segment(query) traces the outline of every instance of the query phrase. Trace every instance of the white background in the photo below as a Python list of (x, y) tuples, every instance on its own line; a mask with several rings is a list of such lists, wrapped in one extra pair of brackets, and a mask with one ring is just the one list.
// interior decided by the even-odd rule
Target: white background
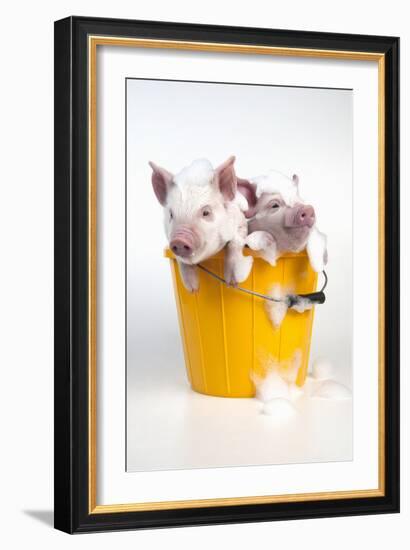
[[(62, 7), (52, 2), (16, 3), (3, 14), (5, 24), (1, 37), (2, 54), (1, 129), (3, 151), (0, 180), (2, 188), (0, 220), (3, 263), (1, 273), (1, 313), (2, 331), (0, 364), (3, 370), (2, 397), (0, 402), (2, 423), (1, 487), (2, 541), (9, 549), (29, 545), (48, 547), (87, 547), (93, 543), (103, 548), (118, 544), (125, 548), (152, 548), (162, 545), (173, 548), (205, 548), (229, 542), (240, 548), (248, 548), (255, 543), (323, 548), (340, 549), (365, 543), (378, 550), (393, 545), (404, 549), (409, 519), (408, 479), (409, 409), (407, 398), (402, 407), (403, 463), (402, 515), (377, 516), (231, 526), (209, 527), (101, 535), (71, 538), (51, 530), (52, 488), (52, 97), (52, 21), (70, 14), (214, 23), (325, 31), (402, 35), (402, 86), (408, 90), (409, 34), (403, 2), (347, 2), (335, 6), (323, 1), (275, 5), (256, 0), (242, 9), (237, 3), (208, 2), (205, 9), (189, 1), (161, 2), (90, 1), (81, 0)], [(407, 253), (409, 228), (407, 220), (403, 219), (403, 284), (409, 278)], [(408, 150), (408, 107), (403, 93), (402, 118), (402, 151)], [(403, 287), (403, 336), (408, 332), (408, 285)], [(403, 367), (403, 388), (406, 393), (410, 389), (408, 371)], [(403, 337), (403, 366), (408, 363), (408, 343)], [(402, 180), (408, 179), (408, 164), (403, 155)], [(402, 205), (409, 206), (408, 189), (403, 185)]]
[[(351, 387), (352, 351), (352, 231), (353, 91), (347, 90), (219, 84), (131, 79), (127, 81), (127, 213), (127, 335), (127, 434), (127, 471), (258, 464), (352, 460), (352, 430), (351, 403), (311, 403), (318, 418), (304, 426), (301, 417), (310, 416), (304, 409), (294, 427), (278, 431), (257, 413), (258, 405), (248, 400), (226, 400), (201, 398), (188, 389), (169, 263), (162, 254), (166, 241), (163, 226), (163, 210), (152, 191), (149, 158), (175, 173), (196, 158), (205, 156), (216, 166), (232, 153), (236, 155), (236, 173), (242, 177), (255, 176), (274, 168), (290, 176), (296, 172), (299, 176), (301, 197), (315, 208), (319, 228), (327, 234), (329, 254), (327, 300), (325, 305), (316, 308), (310, 359), (325, 356), (333, 364), (337, 380)], [(273, 82), (288, 59), (278, 62), (265, 56), (266, 69), (262, 73), (274, 74)], [(199, 65), (198, 53), (172, 52), (168, 57), (179, 59), (182, 73), (187, 75), (186, 59), (194, 57)], [(356, 186), (377, 189), (377, 161), (374, 171), (364, 181), (355, 181)], [(113, 157), (109, 130), (100, 154), (106, 158)], [(377, 63), (369, 63), (366, 80), (377, 71)], [(103, 103), (112, 111), (113, 99), (108, 95)], [(247, 69), (247, 82), (254, 82), (255, 76)], [(118, 187), (118, 176), (106, 183)], [(339, 438), (333, 438), (335, 423), (339, 428)], [(357, 207), (360, 222), (364, 208)], [(238, 62), (238, 56), (230, 56), (231, 62)], [(112, 257), (107, 254), (107, 264), (112, 265)], [(99, 198), (104, 193), (100, 182)], [(377, 124), (377, 100), (374, 109)], [(212, 55), (214, 65), (219, 55)], [(113, 281), (109, 276), (109, 293)]]

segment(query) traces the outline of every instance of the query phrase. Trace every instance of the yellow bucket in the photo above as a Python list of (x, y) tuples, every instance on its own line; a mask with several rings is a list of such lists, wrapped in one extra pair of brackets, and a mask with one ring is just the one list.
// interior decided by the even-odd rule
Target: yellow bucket
[[(204, 394), (225, 397), (252, 397), (256, 394), (251, 374), (261, 372), (260, 357), (268, 357), (281, 364), (290, 363), (297, 352), (301, 359), (296, 381), (299, 386), (304, 385), (308, 367), (314, 308), (301, 313), (289, 309), (279, 329), (274, 328), (267, 314), (264, 300), (244, 293), (221, 283), (203, 271), (199, 269), (200, 289), (195, 293), (188, 292), (182, 283), (177, 263), (172, 253), (166, 248), (165, 255), (170, 260), (188, 378), (193, 390)], [(250, 277), (239, 286), (265, 294), (277, 283), (295, 293), (307, 293), (316, 291), (317, 274), (312, 270), (306, 252), (295, 254), (289, 253), (282, 256), (274, 267), (256, 256)], [(202, 263), (205, 267), (223, 278), (223, 252)], [(255, 256), (253, 252), (246, 250), (245, 254)]]

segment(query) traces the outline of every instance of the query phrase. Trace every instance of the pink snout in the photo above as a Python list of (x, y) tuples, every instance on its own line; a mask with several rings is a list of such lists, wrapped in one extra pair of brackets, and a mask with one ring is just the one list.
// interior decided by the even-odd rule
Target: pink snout
[(311, 228), (315, 222), (315, 213), (314, 208), (310, 205), (301, 205), (299, 204), (287, 210), (285, 217), (285, 227), (307, 227)]
[(170, 242), (170, 248), (175, 255), (184, 258), (188, 258), (192, 256), (197, 246), (197, 239), (195, 234), (190, 228), (184, 227), (179, 227), (174, 233)]

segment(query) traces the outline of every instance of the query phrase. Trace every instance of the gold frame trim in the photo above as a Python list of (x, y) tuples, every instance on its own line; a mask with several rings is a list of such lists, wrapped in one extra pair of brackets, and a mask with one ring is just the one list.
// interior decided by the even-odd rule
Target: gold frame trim
[[(89, 150), (88, 173), (89, 222), (88, 233), (89, 255), (89, 296), (88, 334), (89, 344), (88, 369), (89, 391), (89, 436), (88, 440), (89, 474), (88, 494), (89, 498), (89, 514), (95, 514), (195, 508), (206, 507), (344, 499), (378, 497), (385, 496), (385, 366), (384, 357), (385, 343), (384, 339), (385, 317), (385, 283), (384, 279), (385, 261), (384, 211), (385, 203), (385, 57), (383, 53), (341, 51), (232, 44), (148, 39), (127, 38), (90, 35), (88, 39), (88, 100)], [(97, 45), (146, 48), (269, 55), (357, 60), (378, 62), (378, 145), (379, 167), (378, 173), (379, 215), (379, 317), (378, 321), (379, 339), (379, 352), (378, 433), (379, 437), (378, 454), (378, 488), (366, 490), (336, 491), (283, 495), (274, 495), (175, 501), (168, 501), (105, 505), (97, 505), (97, 476), (96, 427), (97, 405), (96, 386), (97, 364), (96, 341), (96, 278), (97, 274), (96, 267), (96, 192), (97, 188), (96, 153), (96, 102), (97, 90), (96, 71)]]

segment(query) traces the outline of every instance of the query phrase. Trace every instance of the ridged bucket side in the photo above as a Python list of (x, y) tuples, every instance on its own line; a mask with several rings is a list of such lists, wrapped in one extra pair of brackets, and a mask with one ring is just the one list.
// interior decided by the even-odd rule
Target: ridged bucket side
[[(301, 366), (298, 372), (297, 383), (303, 385), (308, 365), (313, 316), (313, 309), (302, 313), (289, 310), (280, 328), (275, 330), (266, 312), (264, 300), (246, 294), (222, 284), (204, 272), (199, 270), (200, 290), (196, 293), (189, 293), (183, 285), (176, 260), (167, 252), (170, 259), (187, 371), (190, 384), (195, 391), (210, 395), (228, 397), (254, 397), (255, 389), (250, 374), (261, 372), (261, 366), (268, 357), (278, 361), (291, 361), (296, 352), (301, 355)], [(317, 275), (311, 268), (306, 253), (281, 257), (274, 268), (259, 258), (255, 258), (252, 273), (242, 287), (265, 293), (276, 283), (293, 292), (311, 292), (316, 289)], [(223, 255), (219, 254), (203, 263), (206, 267), (223, 277)]]

